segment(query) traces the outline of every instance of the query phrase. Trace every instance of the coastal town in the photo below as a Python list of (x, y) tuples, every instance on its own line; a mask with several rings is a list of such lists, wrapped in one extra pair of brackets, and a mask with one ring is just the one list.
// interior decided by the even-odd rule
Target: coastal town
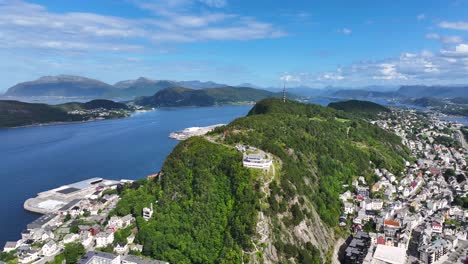
[[(398, 173), (374, 166), (372, 181), (363, 176), (357, 176), (351, 185), (343, 185), (343, 192), (340, 196), (343, 206), (343, 213), (339, 220), (339, 226), (351, 234), (342, 248), (340, 262), (345, 263), (389, 263), (393, 264), (416, 263), (466, 263), (468, 248), (466, 220), (468, 216), (467, 204), (468, 184), (466, 174), (466, 157), (468, 153), (465, 140), (460, 132), (461, 124), (442, 120), (438, 115), (431, 113), (422, 113), (412, 110), (395, 109), (390, 113), (382, 114), (371, 123), (400, 136), (411, 157), (405, 161), (405, 169)], [(62, 263), (64, 254), (72, 247), (83, 248), (76, 263), (85, 264), (111, 263), (134, 264), (162, 264), (167, 262), (143, 258), (143, 246), (135, 241), (138, 231), (136, 221), (149, 221), (153, 216), (153, 203), (147, 204), (138, 214), (118, 216), (114, 213), (122, 188), (138, 188), (138, 184), (130, 180), (108, 180), (101, 178), (93, 178), (42, 192), (24, 202), (24, 209), (44, 215), (30, 223), (21, 234), (21, 240), (6, 242), (2, 253), (8, 254), (14, 263)], [(234, 148), (243, 154), (243, 167), (269, 171), (273, 164), (273, 156), (253, 146), (237, 144)], [(219, 125), (204, 128), (184, 130), (183, 137), (205, 134)], [(147, 177), (158, 178), (159, 173)]]
[[(27, 200), (24, 205), (26, 210), (43, 214), (42, 216), (27, 225), (25, 230), (21, 234), (21, 239), (14, 241), (7, 241), (3, 249), (3, 253), (8, 254), (14, 263), (62, 263), (63, 255), (70, 251), (77, 251), (84, 254), (78, 262), (82, 264), (112, 263), (137, 264), (162, 264), (167, 263), (141, 257), (143, 246), (135, 242), (135, 236), (138, 231), (136, 227), (136, 218), (130, 214), (120, 217), (112, 214), (119, 200), (118, 192), (124, 185), (131, 187), (134, 181), (126, 180), (115, 181), (98, 178), (92, 178), (40, 193), (35, 197)], [(152, 204), (144, 208), (141, 214), (143, 221), (148, 221), (153, 213)]]
[(344, 186), (345, 191), (339, 196), (343, 203), (343, 213), (340, 219), (340, 227), (349, 228), (352, 234), (348, 239), (342, 255), (342, 263), (390, 263), (394, 264), (413, 263), (466, 263), (468, 256), (467, 226), (466, 221), (468, 216), (467, 201), (468, 188), (466, 156), (468, 152), (463, 137), (459, 131), (461, 124), (442, 120), (434, 113), (419, 113), (414, 110), (395, 110), (390, 114), (382, 115), (373, 123), (400, 136), (404, 145), (408, 147), (412, 160), (405, 161), (406, 170), (396, 175), (382, 168), (376, 168), (374, 172), (376, 181), (368, 183), (363, 176), (358, 177), (351, 186)]

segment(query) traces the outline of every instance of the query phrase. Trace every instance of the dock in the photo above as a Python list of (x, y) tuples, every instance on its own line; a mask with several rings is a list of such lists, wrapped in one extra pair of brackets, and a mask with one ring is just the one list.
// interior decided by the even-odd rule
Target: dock
[(108, 180), (101, 178), (91, 178), (83, 181), (61, 186), (57, 188), (39, 193), (38, 193), (36, 197), (28, 199), (25, 201), (23, 206), (25, 210), (41, 214), (58, 213), (63, 208), (65, 209), (71, 206), (78, 201), (89, 197), (97, 191), (107, 188), (117, 188), (117, 185), (133, 181), (127, 180), (122, 180), (118, 181), (114, 180)]
[(217, 124), (215, 125), (208, 126), (202, 127), (191, 127), (178, 131), (171, 133), (170, 133), (169, 137), (178, 140), (184, 140), (189, 138), (193, 136), (201, 136), (206, 134), (212, 131), (216, 128), (222, 126), (226, 125), (224, 124)]

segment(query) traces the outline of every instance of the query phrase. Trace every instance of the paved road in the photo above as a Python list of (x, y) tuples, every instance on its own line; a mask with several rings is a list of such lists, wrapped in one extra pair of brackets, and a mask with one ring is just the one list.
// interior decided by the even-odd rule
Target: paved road
[(463, 147), (463, 148), (468, 149), (468, 145), (466, 141), (465, 140), (463, 133), (460, 130), (456, 130), (457, 134), (458, 134), (457, 138), (461, 143)]

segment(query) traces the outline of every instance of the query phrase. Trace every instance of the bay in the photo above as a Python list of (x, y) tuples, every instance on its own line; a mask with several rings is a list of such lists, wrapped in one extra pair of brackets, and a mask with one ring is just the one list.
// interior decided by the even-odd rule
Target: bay
[(158, 171), (166, 157), (178, 142), (167, 137), (171, 132), (194, 126), (204, 126), (229, 122), (238, 117), (244, 116), (251, 109), (251, 105), (237, 106), (206, 107), (194, 108), (166, 108), (144, 113), (138, 113), (129, 118), (93, 122), (5, 129), (0, 129), (0, 180), (1, 184), (0, 203), (0, 248), (9, 240), (16, 240), (20, 238), (20, 234), (27, 224), (40, 216), (26, 211), (22, 207), (25, 200), (34, 196), (39, 192), (92, 177), (99, 177), (113, 179), (139, 179)]

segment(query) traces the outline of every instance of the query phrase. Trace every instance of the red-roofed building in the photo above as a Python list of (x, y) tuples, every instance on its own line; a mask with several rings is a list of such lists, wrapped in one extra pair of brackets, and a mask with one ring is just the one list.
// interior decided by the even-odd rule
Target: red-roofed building
[(438, 233), (442, 233), (442, 225), (439, 223), (434, 221), (433, 223), (432, 221), (432, 232)]
[(400, 227), (400, 223), (395, 221), (389, 220), (384, 220), (384, 224), (385, 226), (394, 227)]

